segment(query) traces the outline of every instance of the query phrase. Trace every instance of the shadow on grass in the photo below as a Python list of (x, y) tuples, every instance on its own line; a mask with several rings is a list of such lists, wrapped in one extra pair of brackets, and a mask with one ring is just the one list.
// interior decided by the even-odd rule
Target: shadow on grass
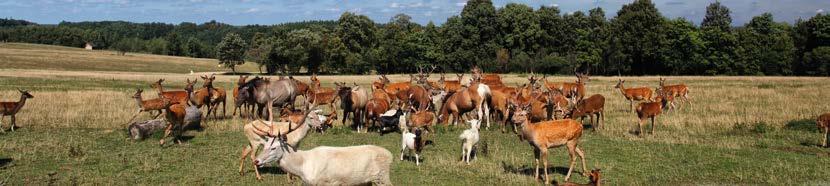
[(816, 121), (812, 119), (802, 119), (798, 120), (792, 120), (788, 122), (787, 123), (784, 127), (785, 129), (790, 130), (804, 131), (813, 132), (817, 132), (819, 131), (816, 125)]
[(14, 159), (8, 158), (0, 158), (0, 168), (3, 168), (10, 164), (13, 160)]
[(263, 167), (259, 168), (260, 174), (288, 174), (285, 172), (280, 168), (276, 166), (265, 166), (267, 167)]
[[(509, 173), (525, 175), (529, 176), (533, 176), (535, 173), (534, 167), (522, 166), (520, 167), (512, 165), (509, 165), (505, 162), (501, 162), (503, 168), (505, 172)], [(552, 166), (547, 168), (549, 176), (551, 174), (557, 174), (566, 175), (568, 170), (568, 168), (566, 167), (562, 167)], [(544, 174), (544, 170), (540, 168), (539, 173), (541, 178), (542, 177), (543, 179)]]

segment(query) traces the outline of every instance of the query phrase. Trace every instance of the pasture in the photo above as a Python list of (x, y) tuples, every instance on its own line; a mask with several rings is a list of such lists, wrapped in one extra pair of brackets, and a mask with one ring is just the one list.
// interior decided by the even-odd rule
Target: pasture
[[(262, 169), (264, 180), (258, 182), (249, 166), (244, 177), (237, 173), (239, 156), (246, 141), (241, 130), (247, 120), (231, 117), (233, 99), (229, 98), (226, 118), (218, 120), (208, 120), (203, 131), (188, 131), (186, 144), (158, 147), (159, 133), (147, 140), (134, 142), (126, 140), (126, 122), (136, 109), (135, 101), (130, 98), (136, 88), (145, 89), (145, 98), (155, 98), (148, 84), (164, 77), (166, 89), (181, 89), (186, 79), (221, 71), (213, 60), (134, 54), (119, 56), (112, 52), (23, 44), (0, 44), (0, 101), (16, 101), (20, 96), (16, 89), (28, 89), (34, 96), (17, 116), (18, 130), (0, 134), (0, 184), (22, 185), (37, 184), (115, 184), (287, 184), (285, 173), (272, 167)], [(655, 134), (639, 137), (630, 133), (637, 123), (636, 114), (627, 111), (628, 103), (614, 86), (621, 77), (592, 77), (587, 84), (588, 95), (601, 94), (606, 97), (606, 129), (593, 133), (587, 126), (579, 145), (585, 152), (588, 169), (602, 168), (604, 184), (620, 185), (643, 184), (830, 184), (830, 149), (818, 147), (820, 135), (815, 125), (815, 117), (830, 110), (827, 102), (830, 78), (814, 77), (667, 77), (670, 83), (684, 83), (690, 87), (691, 106), (683, 104), (680, 110), (659, 115)], [(533, 185), (533, 150), (511, 132), (501, 133), (495, 121), (488, 131), (482, 127), (479, 149), (487, 148), (469, 165), (460, 162), (461, 144), (457, 136), (467, 127), (439, 127), (422, 154), (422, 166), (415, 166), (415, 161), (393, 161), (391, 180), (396, 185), (475, 185), (480, 184)], [(312, 133), (302, 141), (300, 149), (310, 149), (317, 146), (343, 146), (371, 144), (387, 148), (397, 159), (400, 148), (400, 134), (357, 133), (339, 125), (324, 134)], [(567, 169), (567, 154), (564, 147), (552, 149), (549, 158), (552, 179), (561, 182)], [(324, 87), (334, 87), (333, 82), (353, 82), (366, 87), (378, 76), (318, 76)], [(626, 87), (645, 86), (658, 87), (658, 76), (624, 77)], [(231, 90), (238, 76), (217, 75), (215, 86)], [(514, 86), (528, 82), (525, 74), (503, 74), (507, 85)], [(576, 168), (571, 182), (587, 183), (588, 179)], [(549, 81), (574, 81), (574, 76), (547, 77)], [(406, 75), (390, 75), (392, 82), (407, 80)], [(255, 71), (256, 67), (248, 63), (241, 71)], [(150, 114), (141, 114), (137, 120), (147, 120)], [(9, 121), (7, 116), (3, 121), (3, 128), (8, 129)], [(309, 76), (294, 76), (307, 83)], [(192, 66), (196, 74), (187, 74)]]

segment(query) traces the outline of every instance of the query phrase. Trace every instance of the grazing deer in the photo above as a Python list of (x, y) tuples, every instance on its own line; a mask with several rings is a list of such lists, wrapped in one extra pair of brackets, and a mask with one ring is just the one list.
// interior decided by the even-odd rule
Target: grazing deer
[(632, 111), (634, 106), (633, 102), (636, 101), (642, 101), (646, 100), (649, 101), (653, 101), (652, 96), (653, 93), (651, 89), (647, 87), (627, 88), (624, 87), (625, 80), (620, 79), (614, 88), (617, 88), (630, 103), (629, 111)]
[(240, 117), (242, 117), (242, 111), (243, 113), (242, 107), (246, 107), (248, 102), (245, 102), (245, 100), (239, 98), (239, 90), (245, 85), (246, 81), (249, 76), (245, 75), (240, 75), (238, 80), (237, 83), (237, 87), (233, 89), (233, 96), (235, 104), (232, 116), (236, 116), (237, 114), (237, 110), (241, 111), (240, 112)]
[(821, 146), (824, 147), (829, 147), (828, 144), (828, 140), (830, 140), (830, 113), (827, 113), (820, 115), (817, 119), (816, 123), (818, 128), (824, 132), (823, 138)]
[[(584, 117), (588, 116), (592, 125), (592, 130), (596, 130), (598, 128), (603, 128), (604, 116), (604, 108), (605, 100), (604, 96), (598, 94), (594, 94), (594, 95), (579, 101), (573, 108), (566, 116), (566, 118), (571, 118), (573, 119), (580, 118), (581, 121), (584, 121)], [(595, 123), (594, 118), (597, 118)]]
[(139, 114), (143, 112), (158, 111), (158, 114), (154, 115), (152, 119), (154, 119), (161, 115), (163, 110), (171, 106), (172, 104), (171, 100), (166, 98), (159, 98), (153, 99), (143, 100), (141, 95), (143, 91), (142, 89), (136, 89), (136, 93), (131, 97), (136, 100), (138, 108), (137, 112), (135, 113), (127, 123), (131, 123)]
[[(520, 121), (521, 125), (520, 140), (526, 140), (533, 147), (536, 165), (534, 178), (539, 179), (539, 169), (540, 161), (544, 161), (545, 184), (550, 182), (547, 169), (548, 165), (547, 156), (549, 148), (559, 147), (564, 145), (568, 148), (569, 158), (569, 168), (565, 178), (566, 183), (569, 179), (575, 162), (576, 155), (580, 158), (582, 163), (583, 175), (587, 174), (587, 170), (585, 166), (585, 160), (583, 151), (578, 146), (580, 136), (581, 137), (583, 128), (581, 123), (571, 119), (556, 120), (550, 121), (545, 121), (531, 124), (528, 112), (524, 111), (514, 114), (513, 118), (514, 122)], [(526, 105), (522, 110), (529, 110), (530, 105)]]
[[(10, 116), (10, 120), (11, 124), (10, 129), (13, 132), (16, 125), (16, 115), (22, 108), (25, 104), (26, 100), (34, 98), (27, 90), (23, 90), (17, 89), (22, 94), (18, 102), (0, 102), (0, 127), (2, 127), (2, 118), (6, 116)], [(0, 131), (6, 131), (1, 129), (0, 129)]]
[(667, 101), (666, 99), (662, 99), (662, 96), (658, 96), (654, 101), (639, 103), (636, 108), (636, 112), (639, 117), (637, 134), (640, 135), (642, 134), (642, 127), (644, 120), (651, 119), (651, 129), (649, 133), (653, 134), (655, 126), (655, 118), (662, 113), (662, 110), (666, 107)]
[[(691, 101), (689, 100), (688, 93), (688, 88), (685, 84), (669, 85), (665, 85), (665, 83), (666, 79), (662, 78), (660, 78), (660, 87), (662, 90), (667, 92), (670, 97), (680, 97), (682, 102), (690, 104), (691, 106)], [(673, 105), (673, 100), (672, 103)]]
[(413, 113), (410, 120), (407, 124), (407, 125), (404, 130), (413, 131), (408, 129), (411, 128), (423, 128), (430, 132), (435, 132), (432, 130), (432, 126), (435, 120), (435, 113), (429, 111), (429, 108), (419, 109), (421, 110), (414, 108), (416, 107), (410, 107), (410, 112), (414, 112)]
[(164, 98), (170, 99), (173, 104), (179, 104), (184, 103), (189, 101), (188, 94), (187, 92), (183, 91), (164, 91), (162, 84), (163, 81), (164, 83), (164, 79), (159, 79), (159, 80), (151, 84), (151, 88), (155, 89), (158, 92), (159, 98), (165, 97)]
[(227, 96), (225, 90), (221, 88), (217, 88), (213, 86), (213, 81), (215, 80), (215, 76), (213, 74), (209, 76), (202, 76), (201, 78), (204, 80), (203, 87), (210, 91), (208, 102), (209, 103), (208, 110), (206, 117), (212, 112), (213, 112), (214, 119), (219, 119), (216, 115), (218, 111), (217, 108), (220, 103), (222, 104), (223, 118), (226, 114), (226, 98)]

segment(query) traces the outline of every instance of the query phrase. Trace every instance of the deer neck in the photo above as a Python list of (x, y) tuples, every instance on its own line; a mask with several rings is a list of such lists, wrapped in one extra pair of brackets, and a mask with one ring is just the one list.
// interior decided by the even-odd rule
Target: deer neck
[(623, 84), (620, 84), (620, 86), (618, 88), (623, 95), (625, 95), (625, 89)]
[(137, 100), (136, 101), (138, 107), (141, 108), (143, 107), (143, 101), (141, 96), (139, 96), (133, 99)]
[(24, 95), (21, 95), (21, 97), (19, 101), (20, 102), (16, 102), (18, 103), (16, 104), (14, 109), (15, 113), (21, 109), (24, 105), (27, 99), (28, 98)]

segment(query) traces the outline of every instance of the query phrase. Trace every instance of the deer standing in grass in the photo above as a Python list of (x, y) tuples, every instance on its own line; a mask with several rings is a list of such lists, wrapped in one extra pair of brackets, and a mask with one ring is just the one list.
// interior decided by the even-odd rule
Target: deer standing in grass
[(617, 88), (630, 103), (629, 111), (632, 111), (634, 107), (634, 101), (653, 101), (652, 96), (653, 92), (650, 88), (646, 87), (626, 88), (624, 86), (625, 80), (620, 79), (614, 88)]
[(655, 126), (655, 121), (656, 117), (662, 113), (662, 111), (666, 106), (668, 101), (662, 98), (666, 95), (659, 95), (654, 101), (639, 103), (636, 108), (636, 112), (639, 119), (638, 124), (638, 129), (636, 133), (641, 136), (642, 132), (642, 127), (645, 120), (651, 119), (651, 129), (649, 133), (653, 134)]
[(138, 108), (137, 112), (135, 113), (127, 123), (131, 123), (139, 114), (143, 112), (158, 111), (159, 113), (153, 116), (152, 120), (156, 118), (163, 113), (162, 111), (172, 105), (171, 100), (163, 97), (161, 98), (157, 98), (153, 99), (143, 100), (141, 95), (143, 91), (142, 89), (136, 89), (136, 93), (131, 97), (136, 100)]
[[(23, 90), (17, 89), (22, 94), (18, 102), (0, 102), (0, 127), (2, 127), (2, 117), (10, 116), (10, 120), (11, 124), (10, 129), (13, 132), (16, 125), (16, 115), (22, 108), (24, 106), (27, 99), (32, 99), (33, 97), (27, 90)], [(1, 132), (6, 130), (0, 129)]]
[[(174, 104), (165, 109), (165, 119), (169, 122), (166, 128), (163, 136), (160, 140), (160, 146), (163, 146), (167, 137), (171, 135), (173, 136), (173, 141), (178, 144), (181, 144), (181, 135), (184, 130), (185, 124), (186, 109), (190, 105), (188, 101), (184, 101), (177, 104)], [(193, 91), (193, 86), (196, 82), (195, 80), (192, 82), (187, 79), (187, 84), (185, 90), (185, 94), (184, 100), (190, 100), (189, 96)]]
[(239, 96), (239, 91), (246, 83), (246, 81), (249, 76), (245, 75), (241, 75), (238, 80), (237, 83), (237, 87), (233, 89), (233, 97), (235, 102), (234, 109), (232, 115), (232, 116), (236, 116), (239, 109), (240, 113), (240, 117), (242, 117), (243, 113), (244, 112), (248, 111), (248, 106), (249, 104), (244, 99), (240, 99)]
[(162, 84), (164, 81), (164, 79), (160, 79), (152, 84), (151, 83), (151, 88), (153, 88), (158, 92), (159, 98), (165, 97), (164, 98), (170, 99), (173, 104), (177, 104), (184, 103), (189, 101), (188, 94), (186, 91), (164, 91)]
[(543, 76), (544, 84), (548, 89), (550, 91), (558, 90), (563, 93), (566, 98), (570, 98), (573, 103), (582, 99), (583, 99), (587, 92), (585, 88), (585, 84), (590, 80), (590, 75), (587, 73), (579, 73), (575, 71), (576, 69), (573, 70), (577, 79), (575, 83), (567, 82), (551, 82), (547, 81), (546, 76)]
[[(581, 121), (584, 121), (584, 117), (588, 116), (592, 125), (592, 130), (596, 131), (597, 128), (604, 128), (604, 108), (605, 100), (604, 96), (598, 94), (594, 94), (594, 95), (579, 101), (573, 108), (566, 116), (566, 118), (571, 118), (573, 119), (580, 118)], [(593, 120), (596, 118), (596, 121)]]
[(208, 111), (206, 117), (213, 111), (214, 120), (218, 118), (216, 115), (218, 111), (218, 107), (221, 102), (223, 112), (222, 116), (224, 117), (226, 114), (226, 99), (227, 95), (225, 90), (221, 88), (217, 88), (213, 86), (213, 82), (215, 78), (214, 74), (209, 76), (204, 76), (200, 77), (204, 80), (203, 88), (207, 89), (210, 92), (208, 100)]
[(821, 146), (824, 147), (828, 147), (828, 140), (830, 140), (830, 113), (827, 113), (820, 115), (817, 120), (816, 123), (819, 129), (823, 131), (824, 133)]
[(547, 162), (548, 149), (563, 146), (568, 147), (569, 159), (569, 168), (565, 178), (566, 183), (568, 181), (572, 172), (576, 156), (580, 158), (582, 163), (583, 175), (587, 174), (587, 170), (585, 166), (585, 160), (583, 151), (578, 146), (579, 140), (582, 134), (583, 128), (581, 123), (571, 119), (556, 120), (539, 122), (531, 124), (529, 115), (530, 105), (524, 105), (520, 112), (515, 113), (512, 119), (514, 123), (521, 123), (520, 140), (526, 140), (534, 148), (535, 164), (535, 174), (534, 178), (539, 179), (539, 169), (540, 161), (544, 161), (545, 184), (550, 182), (548, 174), (548, 160)]
[(666, 79), (662, 78), (660, 78), (660, 86), (661, 90), (666, 91), (668, 94), (667, 98), (668, 97), (678, 97), (685, 103), (689, 103), (687, 104), (691, 105), (691, 101), (689, 100), (688, 93), (688, 88), (689, 87), (684, 84), (668, 85), (665, 84)]

